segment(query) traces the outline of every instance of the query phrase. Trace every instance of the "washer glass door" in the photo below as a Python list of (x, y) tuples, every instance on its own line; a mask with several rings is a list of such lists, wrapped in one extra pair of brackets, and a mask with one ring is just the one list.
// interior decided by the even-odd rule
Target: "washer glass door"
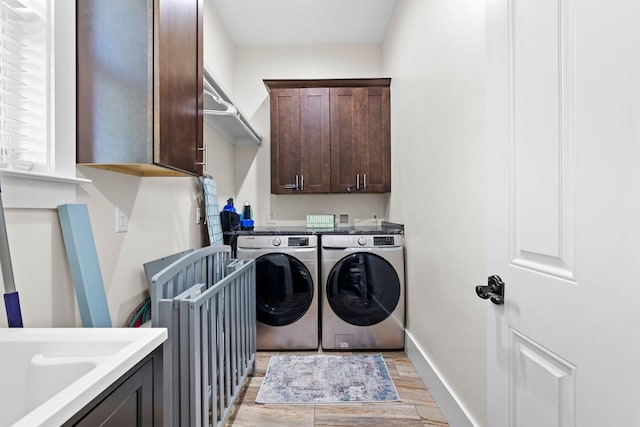
[(313, 299), (314, 286), (311, 274), (303, 263), (291, 255), (280, 253), (271, 253), (256, 258), (256, 289), (257, 321), (272, 326), (284, 326), (294, 323), (304, 315), (310, 307)]
[(344, 321), (354, 325), (363, 326), (369, 326), (380, 322), (387, 318), (394, 310), (399, 302), (401, 289), (398, 275), (390, 263), (378, 255), (371, 253), (358, 252), (347, 256), (338, 261), (329, 274), (326, 287), (326, 297), (335, 314)]

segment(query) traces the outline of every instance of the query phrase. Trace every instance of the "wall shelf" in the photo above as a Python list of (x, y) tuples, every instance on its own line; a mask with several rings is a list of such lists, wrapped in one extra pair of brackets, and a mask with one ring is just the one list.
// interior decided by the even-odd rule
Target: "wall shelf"
[(204, 73), (204, 109), (203, 113), (205, 123), (223, 135), (236, 145), (260, 145), (262, 141), (262, 137), (253, 127), (245, 116), (238, 109), (210, 74), (205, 68)]

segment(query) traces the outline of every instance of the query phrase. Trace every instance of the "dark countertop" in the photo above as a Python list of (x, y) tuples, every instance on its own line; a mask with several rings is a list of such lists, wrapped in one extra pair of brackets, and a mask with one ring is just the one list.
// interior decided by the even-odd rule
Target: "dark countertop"
[(404, 234), (404, 225), (390, 222), (382, 221), (378, 226), (360, 226), (356, 227), (352, 226), (328, 228), (308, 228), (304, 226), (283, 226), (255, 227), (254, 230), (242, 230), (229, 232), (225, 232), (226, 235), (301, 235), (333, 235), (348, 234), (363, 235), (386, 234)]

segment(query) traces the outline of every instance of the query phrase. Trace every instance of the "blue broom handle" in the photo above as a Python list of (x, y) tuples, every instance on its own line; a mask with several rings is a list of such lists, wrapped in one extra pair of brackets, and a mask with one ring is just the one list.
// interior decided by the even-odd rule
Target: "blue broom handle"
[(16, 292), (14, 277), (11, 260), (5, 217), (1, 194), (1, 187), (0, 190), (0, 266), (2, 270), (2, 275), (4, 283), (5, 293), (12, 293)]

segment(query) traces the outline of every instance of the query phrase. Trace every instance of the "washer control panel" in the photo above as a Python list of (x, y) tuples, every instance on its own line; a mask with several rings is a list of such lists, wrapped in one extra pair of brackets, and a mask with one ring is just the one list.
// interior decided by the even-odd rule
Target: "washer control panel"
[(314, 248), (318, 246), (318, 235), (274, 235), (242, 235), (238, 236), (237, 245), (238, 249), (265, 249), (283, 251), (301, 249)]
[(395, 245), (395, 240), (393, 236), (374, 236), (373, 239), (374, 246), (391, 246)]
[(290, 247), (294, 247), (309, 246), (309, 237), (304, 236), (306, 237), (288, 237), (288, 246)]

